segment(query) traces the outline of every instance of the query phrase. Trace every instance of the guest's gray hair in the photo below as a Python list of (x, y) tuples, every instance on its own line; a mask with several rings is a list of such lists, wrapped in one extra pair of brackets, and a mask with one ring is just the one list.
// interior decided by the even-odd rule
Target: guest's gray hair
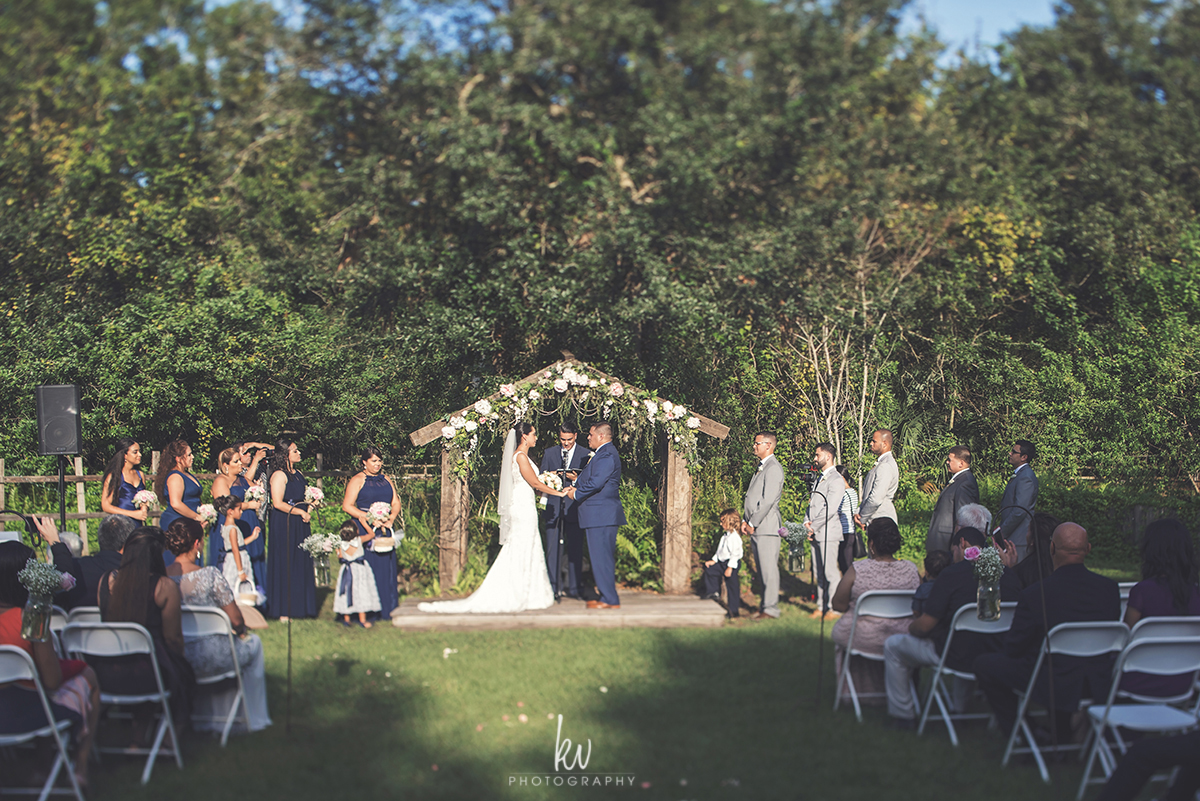
[(81, 537), (76, 533), (68, 531), (59, 532), (60, 541), (67, 546), (72, 555), (76, 558), (81, 558), (83, 549)]
[(97, 536), (99, 550), (121, 551), (133, 530), (140, 524), (133, 518), (123, 515), (110, 515), (101, 522)]
[(991, 529), (992, 515), (988, 509), (980, 504), (969, 504), (959, 509), (956, 518), (956, 528), (962, 528), (973, 527), (985, 533), (989, 533)]

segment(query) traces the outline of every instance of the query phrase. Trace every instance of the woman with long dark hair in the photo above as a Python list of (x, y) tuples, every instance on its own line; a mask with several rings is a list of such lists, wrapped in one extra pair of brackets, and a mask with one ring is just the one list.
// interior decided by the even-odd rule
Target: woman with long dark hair
[(164, 510), (160, 520), (160, 528), (165, 530), (175, 519), (184, 518), (201, 522), (197, 511), (201, 500), (202, 488), (200, 482), (191, 472), (194, 456), (188, 443), (180, 438), (173, 441), (163, 450), (159, 468), (154, 481), (155, 492), (164, 504)]
[[(102, 620), (106, 622), (130, 622), (140, 624), (150, 633), (164, 684), (171, 692), (170, 706), (177, 725), (184, 725), (190, 714), (195, 675), (186, 659), (181, 619), (181, 594), (178, 585), (165, 574), (162, 535), (141, 528), (126, 541), (120, 568), (105, 575), (100, 581), (98, 597)], [(93, 658), (94, 666), (102, 688), (116, 694), (136, 694), (157, 691), (153, 669), (148, 659), (139, 654), (123, 657)], [(138, 723), (146, 725), (144, 716)]]
[(302, 457), (295, 441), (281, 437), (276, 444), (269, 471), (269, 481), (271, 502), (268, 556), (268, 611), (270, 615), (285, 621), (289, 618), (311, 618), (317, 615), (314, 567), (313, 559), (298, 546), (310, 535), (310, 514), (305, 498), (306, 481), (295, 467)]
[[(1142, 550), (1142, 580), (1131, 589), (1124, 622), (1131, 627), (1145, 617), (1200, 616), (1200, 588), (1198, 584), (1198, 567), (1192, 535), (1181, 521), (1173, 519), (1160, 519), (1149, 524), (1144, 531)], [(1192, 679), (1191, 674), (1179, 676), (1156, 676), (1138, 673), (1126, 673), (1119, 689), (1140, 695), (1164, 697), (1179, 695), (1188, 691)]]
[(145, 488), (144, 477), (139, 469), (142, 459), (140, 444), (131, 438), (121, 438), (116, 444), (116, 452), (108, 464), (102, 478), (101, 501), (102, 511), (110, 515), (124, 515), (144, 522), (149, 514), (146, 506), (139, 508), (132, 502), (136, 493)]
[[(365, 551), (364, 557), (374, 576), (381, 607), (380, 611), (368, 615), (386, 621), (398, 603), (398, 568), (394, 542), (376, 550), (376, 538), (390, 537), (394, 522), (400, 511), (400, 500), (393, 482), (382, 474), (383, 462), (381, 452), (373, 447), (365, 447), (360, 455), (361, 471), (350, 478), (347, 484), (342, 509), (355, 519)], [(374, 502), (390, 503), (390, 517), (380, 525), (372, 526), (367, 523), (367, 511)]]

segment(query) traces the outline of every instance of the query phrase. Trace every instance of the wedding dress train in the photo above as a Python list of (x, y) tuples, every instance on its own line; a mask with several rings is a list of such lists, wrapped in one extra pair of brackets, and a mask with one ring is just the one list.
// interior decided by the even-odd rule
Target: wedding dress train
[(550, 607), (554, 600), (540, 534), (534, 490), (522, 477), (516, 461), (519, 457), (506, 446), (506, 463), (509, 469), (501, 473), (501, 487), (507, 482), (512, 496), (505, 512), (507, 493), (501, 492), (500, 510), (502, 548), (481, 585), (472, 595), (460, 600), (425, 602), (418, 604), (419, 611), (439, 613), (509, 613)]

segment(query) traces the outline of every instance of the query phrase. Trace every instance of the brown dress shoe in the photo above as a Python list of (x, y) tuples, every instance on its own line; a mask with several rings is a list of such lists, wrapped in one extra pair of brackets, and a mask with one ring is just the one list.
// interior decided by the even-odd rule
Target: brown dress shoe
[(762, 612), (758, 612), (750, 618), (757, 621), (774, 619), (770, 616)]
[(620, 609), (620, 604), (610, 605), (601, 601), (590, 601), (586, 604), (588, 609)]

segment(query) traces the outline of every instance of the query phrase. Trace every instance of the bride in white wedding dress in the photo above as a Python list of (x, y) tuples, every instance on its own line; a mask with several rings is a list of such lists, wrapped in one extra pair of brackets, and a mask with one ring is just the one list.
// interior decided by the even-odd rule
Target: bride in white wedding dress
[(522, 421), (510, 429), (505, 442), (499, 486), (500, 552), (479, 588), (471, 596), (458, 600), (419, 603), (418, 607), (421, 612), (448, 613), (509, 613), (550, 607), (554, 600), (539, 530), (534, 490), (559, 497), (564, 494), (541, 483), (527, 452), (537, 442), (537, 432), (531, 424)]

